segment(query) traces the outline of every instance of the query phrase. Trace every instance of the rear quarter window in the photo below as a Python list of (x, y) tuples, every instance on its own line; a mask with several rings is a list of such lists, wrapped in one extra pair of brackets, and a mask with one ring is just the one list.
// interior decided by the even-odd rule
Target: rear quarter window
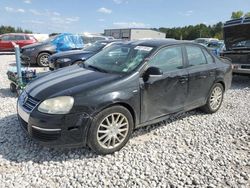
[(208, 64), (210, 64), (214, 63), (214, 57), (213, 59), (212, 55), (210, 55), (207, 51), (203, 49), (203, 52), (206, 58)]

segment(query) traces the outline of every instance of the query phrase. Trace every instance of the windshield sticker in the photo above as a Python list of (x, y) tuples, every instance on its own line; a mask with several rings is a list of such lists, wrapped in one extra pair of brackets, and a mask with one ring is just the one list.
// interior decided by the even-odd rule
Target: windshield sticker
[(144, 46), (137, 46), (133, 49), (138, 50), (150, 52), (153, 48), (152, 47)]

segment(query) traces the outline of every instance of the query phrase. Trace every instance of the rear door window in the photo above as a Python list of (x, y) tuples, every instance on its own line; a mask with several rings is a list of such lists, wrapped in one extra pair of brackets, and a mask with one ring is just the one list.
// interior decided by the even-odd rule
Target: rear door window
[(207, 64), (206, 58), (205, 57), (200, 47), (194, 46), (186, 46), (187, 55), (189, 64), (189, 66), (197, 66)]
[(15, 35), (15, 40), (20, 41), (21, 40), (25, 40), (25, 36), (23, 35)]

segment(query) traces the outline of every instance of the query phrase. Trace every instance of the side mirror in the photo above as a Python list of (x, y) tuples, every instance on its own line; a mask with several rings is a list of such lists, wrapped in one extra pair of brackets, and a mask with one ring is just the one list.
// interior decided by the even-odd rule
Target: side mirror
[(157, 67), (150, 67), (144, 72), (143, 79), (145, 81), (147, 81), (151, 78), (157, 78), (162, 77), (163, 73), (161, 69)]
[(82, 57), (81, 60), (82, 63), (86, 61), (88, 59), (86, 57)]

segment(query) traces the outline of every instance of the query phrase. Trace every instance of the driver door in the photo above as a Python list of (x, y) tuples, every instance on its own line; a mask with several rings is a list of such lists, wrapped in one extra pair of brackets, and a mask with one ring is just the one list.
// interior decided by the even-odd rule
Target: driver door
[(155, 78), (150, 78), (145, 81), (142, 77), (140, 83), (141, 93), (141, 124), (151, 120), (179, 111), (184, 110), (188, 91), (188, 73), (185, 67), (183, 55), (183, 48), (180, 46), (173, 46), (171, 47), (167, 47), (159, 50), (154, 57), (150, 59), (148, 63), (148, 67), (157, 67), (161, 69), (163, 73), (162, 75)]

